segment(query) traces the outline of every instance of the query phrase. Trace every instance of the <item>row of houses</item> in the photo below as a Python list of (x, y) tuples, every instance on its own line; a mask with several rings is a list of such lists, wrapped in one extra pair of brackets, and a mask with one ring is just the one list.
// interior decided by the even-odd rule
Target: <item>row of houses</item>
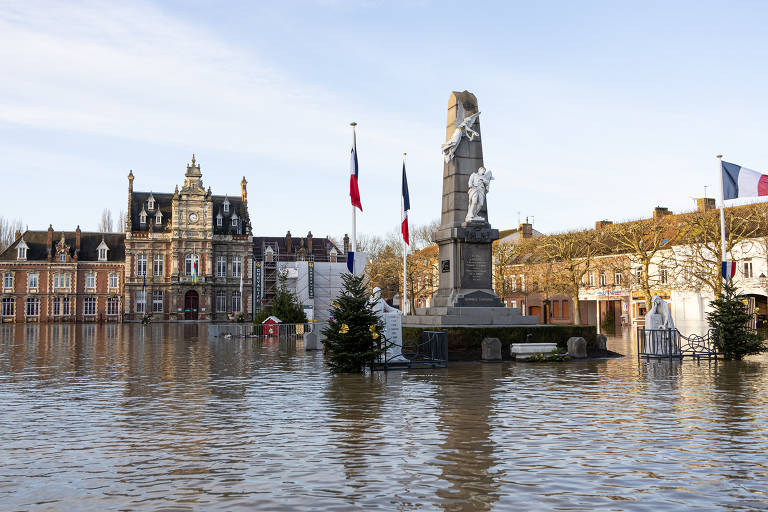
[[(0, 322), (108, 322), (141, 321), (149, 317), (154, 321), (188, 321), (217, 322), (251, 318), (255, 311), (271, 303), (276, 283), (275, 274), (292, 261), (334, 263), (333, 272), (340, 273), (346, 265), (336, 260), (341, 251), (327, 238), (314, 241), (311, 232), (306, 237), (294, 238), (289, 234), (279, 238), (253, 237), (248, 207), (247, 182), (244, 176), (237, 195), (215, 195), (204, 187), (200, 165), (193, 156), (184, 173), (184, 183), (170, 194), (134, 190), (134, 173), (128, 174), (128, 199), (124, 233), (81, 232), (79, 226), (73, 231), (56, 231), (51, 223), (46, 231), (17, 232), (12, 243), (0, 255)], [(306, 300), (305, 307), (313, 310), (313, 300)], [(274, 274), (264, 273), (265, 266), (274, 269)]]

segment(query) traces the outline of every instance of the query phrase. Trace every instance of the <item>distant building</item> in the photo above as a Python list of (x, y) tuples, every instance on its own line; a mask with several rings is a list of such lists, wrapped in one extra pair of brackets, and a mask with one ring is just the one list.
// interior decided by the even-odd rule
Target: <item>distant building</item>
[(17, 232), (13, 243), (0, 254), (0, 276), (2, 280), (0, 291), (0, 321), (8, 322), (119, 322), (123, 313), (123, 270), (125, 263), (124, 241), (125, 235), (121, 233), (101, 233), (81, 232), (79, 225), (75, 231), (57, 232), (50, 225), (48, 231), (33, 231)]
[(243, 177), (239, 196), (213, 195), (210, 188), (204, 188), (200, 166), (193, 155), (191, 163), (186, 168), (184, 184), (172, 193), (139, 192), (133, 190), (134, 176), (131, 170), (128, 176), (128, 209), (125, 238), (125, 320), (138, 321), (148, 314), (158, 321), (224, 321), (234, 319), (241, 315), (250, 320), (252, 311), (250, 298), (252, 291), (251, 265), (252, 257), (251, 228), (247, 205), (247, 180)]

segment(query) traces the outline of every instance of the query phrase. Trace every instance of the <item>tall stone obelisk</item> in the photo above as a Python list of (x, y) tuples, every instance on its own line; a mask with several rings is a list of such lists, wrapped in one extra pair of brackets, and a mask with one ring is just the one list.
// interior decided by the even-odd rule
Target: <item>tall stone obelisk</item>
[(476, 98), (471, 92), (452, 92), (449, 100), (444, 155), (443, 186), (441, 224), (435, 235), (439, 248), (439, 287), (433, 298), (433, 305), (439, 307), (504, 307), (503, 303), (492, 289), (492, 242), (498, 239), (498, 230), (492, 228), (488, 218), (487, 201), (483, 202), (477, 216), (483, 220), (466, 220), (469, 206), (468, 183), (470, 176), (484, 166), (480, 125)]

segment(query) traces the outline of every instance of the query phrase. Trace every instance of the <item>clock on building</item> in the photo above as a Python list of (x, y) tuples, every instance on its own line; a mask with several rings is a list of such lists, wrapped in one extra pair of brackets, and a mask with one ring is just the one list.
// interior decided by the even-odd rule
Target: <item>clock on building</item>
[(190, 222), (195, 222), (199, 219), (198, 218), (196, 213), (191, 213), (190, 212), (189, 217)]

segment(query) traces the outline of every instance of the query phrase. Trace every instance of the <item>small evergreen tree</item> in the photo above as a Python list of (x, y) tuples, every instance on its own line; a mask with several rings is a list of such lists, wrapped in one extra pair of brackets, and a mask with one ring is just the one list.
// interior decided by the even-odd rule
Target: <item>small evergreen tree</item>
[(730, 280), (724, 285), (723, 296), (709, 303), (713, 310), (706, 315), (711, 328), (715, 329), (715, 338), (714, 343), (718, 350), (726, 360), (736, 359), (741, 360), (744, 356), (758, 353), (768, 350), (766, 346), (756, 333), (748, 324), (752, 317), (752, 313), (749, 309), (743, 296), (738, 294), (734, 284)]
[(288, 324), (307, 323), (307, 318), (302, 306), (295, 294), (288, 290), (286, 283), (287, 277), (284, 271), (278, 274), (278, 286), (277, 291), (271, 306), (266, 307), (259, 311), (254, 319), (254, 324), (260, 324), (269, 317), (273, 315), (278, 318), (284, 323)]
[(359, 373), (380, 354), (385, 343), (383, 333), (383, 323), (372, 309), (362, 277), (344, 273), (342, 277), (344, 288), (331, 307), (331, 317), (327, 327), (322, 330), (329, 368), (334, 373)]

